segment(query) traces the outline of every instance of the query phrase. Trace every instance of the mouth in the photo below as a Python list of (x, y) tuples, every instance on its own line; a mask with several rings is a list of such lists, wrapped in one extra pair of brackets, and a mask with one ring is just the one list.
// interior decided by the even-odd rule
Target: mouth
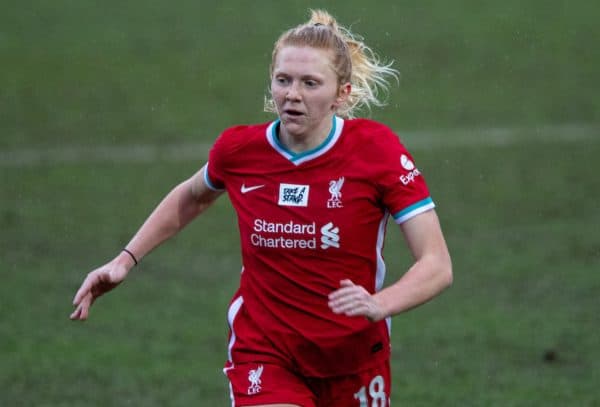
[(304, 113), (298, 110), (292, 109), (285, 109), (283, 112), (286, 116), (291, 117), (299, 117), (304, 115)]

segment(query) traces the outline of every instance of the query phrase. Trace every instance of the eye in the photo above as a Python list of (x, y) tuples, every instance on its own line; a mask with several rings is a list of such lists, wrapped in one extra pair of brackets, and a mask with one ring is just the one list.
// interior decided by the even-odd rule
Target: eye
[(275, 77), (275, 82), (279, 85), (286, 85), (289, 83), (289, 79), (287, 77), (279, 76), (277, 77)]
[(304, 81), (305, 85), (309, 88), (313, 88), (317, 86), (318, 86), (318, 82), (315, 80), (309, 79)]

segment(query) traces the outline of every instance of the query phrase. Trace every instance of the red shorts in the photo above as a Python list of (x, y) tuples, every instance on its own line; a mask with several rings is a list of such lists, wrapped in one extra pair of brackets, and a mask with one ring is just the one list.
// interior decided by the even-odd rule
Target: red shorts
[(233, 407), (281, 403), (289, 403), (304, 407), (388, 407), (390, 395), (390, 375), (389, 362), (383, 366), (352, 375), (328, 378), (307, 378), (299, 376), (285, 367), (273, 364), (251, 363), (246, 363), (227, 368), (225, 372), (229, 379), (232, 403)]
[(229, 323), (231, 327), (228, 359), (224, 371), (230, 382), (231, 398), (233, 407), (280, 403), (288, 403), (306, 407), (388, 407), (390, 394), (390, 370), (389, 359), (377, 366), (350, 375), (320, 378), (300, 376), (292, 361), (262, 334), (245, 312), (242, 298), (238, 297), (231, 305), (228, 315)]

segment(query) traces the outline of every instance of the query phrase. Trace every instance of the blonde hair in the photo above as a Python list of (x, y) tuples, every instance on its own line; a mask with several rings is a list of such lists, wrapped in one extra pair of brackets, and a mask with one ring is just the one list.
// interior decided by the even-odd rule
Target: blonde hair
[[(273, 50), (270, 71), (272, 77), (275, 62), (279, 51), (286, 46), (306, 46), (333, 51), (332, 66), (338, 78), (338, 85), (351, 82), (351, 92), (345, 103), (338, 107), (336, 114), (345, 118), (352, 118), (356, 110), (365, 107), (369, 110), (372, 105), (381, 106), (386, 104), (380, 97), (380, 90), (387, 91), (389, 87), (388, 77), (398, 80), (398, 71), (391, 67), (392, 63), (385, 64), (379, 58), (369, 47), (365, 45), (362, 38), (354, 34), (348, 29), (338, 24), (334, 17), (324, 10), (311, 10), (311, 16), (309, 21), (283, 33), (276, 42)], [(265, 111), (277, 113), (274, 101), (269, 97), (265, 97)]]

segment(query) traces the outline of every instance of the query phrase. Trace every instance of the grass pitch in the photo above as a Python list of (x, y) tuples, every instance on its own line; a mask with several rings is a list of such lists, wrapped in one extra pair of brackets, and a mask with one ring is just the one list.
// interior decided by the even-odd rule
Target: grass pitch
[[(227, 382), (221, 371), (226, 355), (226, 306), (238, 283), (240, 264), (235, 220), (227, 199), (221, 199), (207, 214), (147, 258), (116, 291), (99, 300), (86, 324), (70, 323), (71, 298), (86, 272), (112, 258), (171, 187), (194, 172), (206, 159), (206, 148), (223, 128), (232, 124), (267, 120), (270, 116), (260, 113), (272, 43), (280, 32), (306, 18), (306, 3), (292, 2), (283, 10), (277, 2), (209, 4), (185, 1), (169, 7), (159, 2), (91, 3), (37, 2), (6, 4), (0, 17), (0, 276), (0, 406), (146, 406), (229, 405)], [(371, 115), (396, 129), (413, 153), (432, 191), (453, 258), (456, 283), (441, 297), (393, 320), (393, 403), (414, 406), (599, 406), (598, 304), (600, 255), (599, 210), (600, 109), (596, 93), (600, 60), (593, 38), (598, 37), (598, 8), (593, 2), (515, 1), (502, 2), (435, 2), (414, 6), (385, 2), (371, 8), (358, 1), (332, 2), (328, 9), (361, 34), (381, 55), (395, 60), (403, 78), (389, 95), (390, 106)], [(389, 282), (399, 277), (411, 262), (396, 227), (390, 224), (385, 252)]]

